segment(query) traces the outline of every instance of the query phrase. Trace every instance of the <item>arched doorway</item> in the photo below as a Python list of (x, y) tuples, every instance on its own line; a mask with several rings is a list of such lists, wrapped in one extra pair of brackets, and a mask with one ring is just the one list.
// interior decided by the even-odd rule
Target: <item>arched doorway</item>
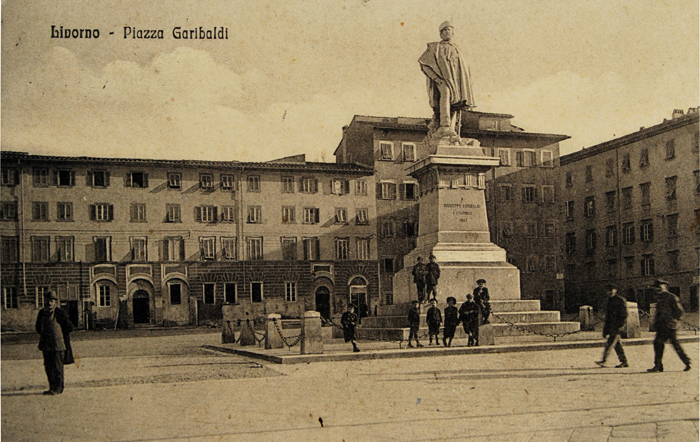
[(133, 323), (138, 324), (150, 323), (150, 298), (149, 294), (146, 290), (140, 289), (134, 292), (133, 297)]
[(370, 309), (368, 297), (367, 285), (367, 280), (361, 276), (357, 276), (352, 278), (349, 284), (349, 303), (356, 306), (357, 312), (360, 317), (360, 322), (363, 317), (369, 316)]
[(330, 291), (326, 286), (321, 286), (316, 289), (315, 296), (315, 310), (319, 312), (323, 318), (330, 319), (331, 317), (331, 306)]

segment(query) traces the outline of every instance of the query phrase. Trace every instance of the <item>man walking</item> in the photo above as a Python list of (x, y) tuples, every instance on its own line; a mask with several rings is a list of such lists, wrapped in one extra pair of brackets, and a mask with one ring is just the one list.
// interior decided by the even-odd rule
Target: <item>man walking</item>
[(353, 352), (358, 352), (360, 351), (356, 344), (356, 327), (359, 319), (358, 316), (355, 312), (355, 306), (352, 304), (350, 304), (347, 311), (342, 314), (341, 319), (341, 324), (343, 328), (344, 338), (345, 342), (351, 342), (353, 347)]
[(607, 337), (601, 361), (595, 361), (601, 368), (605, 364), (610, 348), (614, 347), (615, 351), (620, 362), (621, 363), (615, 367), (620, 368), (629, 367), (621, 342), (621, 332), (626, 323), (627, 313), (626, 300), (617, 293), (617, 287), (611, 284), (606, 286), (608, 298), (605, 317), (605, 322), (603, 330), (603, 337)]
[(431, 254), (429, 257), (430, 262), (426, 266), (427, 273), (426, 276), (426, 293), (429, 301), (432, 293), (433, 299), (437, 300), (436, 295), (437, 297), (436, 285), (438, 284), (438, 280), (440, 276), (440, 266), (437, 264), (435, 256)]
[(417, 291), (417, 297), (419, 302), (423, 303), (425, 296), (425, 285), (427, 273), (426, 265), (422, 261), (422, 257), (418, 256), (416, 265), (412, 269), (413, 280), (416, 285)]
[[(58, 305), (58, 297), (52, 290), (45, 293), (45, 307), (39, 311), (36, 323), (36, 330), (40, 335), (39, 348), (43, 354), (44, 365), (49, 384), (49, 390), (42, 392), (47, 395), (57, 395), (62, 393), (64, 389), (64, 363), (72, 363), (72, 354), (69, 335), (73, 328), (68, 316)], [(68, 360), (65, 359), (68, 353)]]
[(417, 347), (424, 347), (419, 343), (418, 333), (420, 325), (420, 303), (416, 300), (412, 300), (412, 307), (409, 311), (408, 316), (408, 320), (410, 329), (409, 333), (408, 344), (408, 348), (413, 348), (411, 341), (415, 339)]
[(683, 312), (679, 299), (673, 294), (668, 291), (668, 282), (661, 280), (655, 280), (654, 285), (657, 294), (656, 313), (654, 318), (654, 322), (656, 329), (656, 336), (653, 344), (655, 357), (654, 366), (647, 372), (663, 372), (662, 358), (666, 341), (670, 341), (677, 354), (685, 365), (684, 371), (689, 371), (691, 368), (691, 362), (678, 341), (676, 336), (677, 322), (681, 317)]

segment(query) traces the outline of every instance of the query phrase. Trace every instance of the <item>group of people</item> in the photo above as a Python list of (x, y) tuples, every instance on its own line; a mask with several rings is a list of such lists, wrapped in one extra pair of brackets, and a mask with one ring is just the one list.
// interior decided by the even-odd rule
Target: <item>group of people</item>
[(417, 297), (419, 302), (422, 303), (426, 300), (426, 294), (428, 300), (432, 299), (437, 300), (437, 286), (440, 275), (440, 265), (436, 262), (436, 258), (432, 253), (429, 257), (429, 264), (423, 264), (423, 258), (419, 256), (417, 259), (417, 264), (412, 268), (413, 281), (416, 285), (418, 294)]

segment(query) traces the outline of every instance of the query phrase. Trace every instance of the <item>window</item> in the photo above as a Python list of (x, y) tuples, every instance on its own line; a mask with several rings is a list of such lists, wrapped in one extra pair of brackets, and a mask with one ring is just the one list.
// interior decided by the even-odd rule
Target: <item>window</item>
[(572, 187), (573, 185), (573, 179), (571, 170), (566, 172), (565, 185), (567, 187)]
[(261, 303), (263, 300), (263, 282), (251, 282), (251, 302), (256, 303)]
[(0, 244), (0, 262), (5, 263), (18, 262), (19, 254), (19, 238), (16, 236), (2, 236)]
[(486, 203), (491, 201), (491, 196), (493, 192), (494, 186), (492, 181), (490, 181), (486, 183), (486, 188), (484, 194)]
[(302, 238), (304, 253), (304, 260), (311, 261), (315, 261), (320, 259), (320, 246), (319, 239), (315, 237), (310, 238)]
[(113, 212), (113, 205), (106, 203), (97, 203), (89, 206), (90, 216), (90, 220), (101, 221), (112, 221), (114, 217)]
[(567, 201), (565, 204), (566, 219), (569, 220), (573, 220), (574, 218), (574, 201)]
[(72, 203), (68, 202), (57, 202), (57, 221), (73, 221), (73, 207)]
[(293, 206), (283, 206), (282, 209), (282, 223), (289, 224), (294, 223), (295, 221), (295, 207)]
[(282, 189), (282, 193), (294, 193), (295, 191), (295, 181), (293, 176), (282, 176), (281, 179)]
[(415, 144), (409, 143), (402, 143), (403, 155), (403, 160), (405, 161), (409, 161), (411, 162), (416, 161), (416, 148)]
[(247, 246), (248, 260), (263, 260), (263, 239), (260, 237), (256, 237), (254, 238), (247, 238)]
[(537, 190), (536, 186), (532, 185), (523, 185), (522, 190), (522, 203), (535, 203), (537, 199)]
[(616, 192), (614, 191), (608, 191), (610, 192), (606, 192), (606, 209), (607, 213), (611, 213), (615, 212), (616, 198)]
[(318, 182), (315, 178), (311, 177), (303, 177), (301, 180), (301, 192), (306, 193), (317, 193), (318, 191)]
[(368, 213), (368, 209), (366, 208), (359, 208), (361, 209), (356, 209), (356, 225), (367, 225), (369, 224)]
[(220, 179), (221, 177), (221, 189), (225, 191), (234, 191), (235, 189), (235, 180), (234, 175), (230, 174), (221, 174)]
[(391, 143), (381, 142), (380, 145), (380, 159), (383, 160), (393, 160), (393, 144)]
[(130, 222), (146, 222), (146, 205), (141, 203), (131, 203), (131, 217)]
[(147, 238), (143, 237), (131, 237), (131, 260), (139, 262), (147, 262)]
[(200, 174), (199, 185), (200, 185), (200, 189), (204, 190), (208, 190), (210, 191), (214, 189), (213, 180), (213, 174)]
[(35, 304), (36, 308), (43, 308), (45, 304), (44, 301), (44, 297), (47, 292), (48, 292), (49, 288), (50, 287), (43, 286), (39, 286), (35, 288)]
[(60, 262), (74, 262), (74, 236), (55, 236), (56, 244), (57, 260)]
[(235, 283), (224, 283), (224, 303), (234, 304), (238, 303), (237, 284)]
[(513, 223), (509, 221), (505, 221), (507, 222), (501, 222), (499, 232), (501, 241), (507, 238), (509, 238), (513, 237)]
[(531, 255), (527, 256), (526, 264), (527, 272), (536, 272), (538, 269), (538, 257), (536, 256)]
[(335, 249), (336, 253), (335, 260), (347, 260), (349, 256), (349, 238), (335, 238)]
[(48, 181), (48, 169), (42, 168), (34, 168), (33, 171), (33, 184), (38, 187), (43, 186), (48, 186), (49, 182)]
[(396, 184), (392, 182), (381, 182), (380, 184), (381, 188), (380, 197), (382, 199), (396, 199)]
[(382, 230), (381, 232), (383, 237), (393, 237), (395, 234), (394, 224), (393, 221), (385, 221), (382, 225)]
[(48, 208), (48, 202), (32, 202), (32, 221), (49, 221)]
[(112, 257), (111, 252), (111, 237), (94, 237), (93, 240), (95, 256), (95, 262), (107, 262), (111, 261)]
[(4, 309), (19, 309), (19, 301), (17, 287), (3, 287), (4, 301)]
[(417, 199), (417, 183), (403, 183), (402, 188), (403, 186), (403, 196), (405, 200), (413, 200)]
[(19, 184), (18, 176), (18, 172), (16, 169), (8, 168), (2, 168), (2, 182), (1, 180), (2, 185), (10, 187)]
[(173, 189), (177, 189), (177, 190), (181, 189), (182, 176), (181, 173), (171, 172), (169, 172), (167, 176), (168, 178), (168, 188)]
[(525, 151), (520, 151), (516, 153), (517, 167), (537, 167), (536, 155), (536, 151), (527, 150), (523, 150)]
[(285, 282), (285, 298), (286, 302), (296, 302), (297, 300), (297, 289), (296, 282)]
[(624, 256), (625, 264), (625, 269), (628, 275), (630, 275), (633, 273), (634, 265), (634, 257), (632, 256), (626, 256), (625, 258)]
[(545, 270), (551, 272), (555, 272), (556, 270), (556, 256), (550, 255), (546, 256), (545, 257)]
[(384, 272), (389, 273), (394, 273), (395, 269), (394, 262), (394, 258), (385, 258), (382, 260), (383, 264), (383, 268)]
[(195, 208), (195, 220), (199, 222), (206, 223), (215, 223), (218, 218), (218, 211), (216, 206), (199, 206)]
[(418, 235), (418, 223), (414, 221), (405, 221), (403, 224), (404, 228), (404, 232), (405, 236), (410, 237), (417, 237)]
[(222, 258), (226, 260), (237, 260), (237, 237), (221, 237), (221, 244)]
[(655, 273), (654, 259), (653, 255), (643, 255), (641, 262), (641, 272), (642, 276), (653, 276)]
[(630, 163), (631, 165), (630, 157), (630, 153), (626, 153), (623, 155), (621, 168), (623, 173), (629, 173), (631, 169)]
[(618, 241), (618, 235), (617, 226), (608, 226), (606, 229), (606, 246), (611, 247), (613, 247), (617, 245)]
[(304, 214), (303, 223), (306, 224), (316, 224), (320, 222), (320, 218), (319, 209), (317, 208), (304, 208)]
[(143, 172), (131, 172), (126, 174), (125, 183), (126, 187), (144, 188), (148, 187), (148, 174)]
[(623, 226), (622, 230), (623, 234), (623, 243), (627, 245), (633, 244), (635, 240), (635, 232), (634, 223), (624, 223)]
[(166, 222), (172, 223), (177, 222), (181, 222), (181, 218), (180, 205), (178, 204), (166, 204)]
[(671, 176), (673, 177), (669, 177), (665, 178), (666, 194), (666, 199), (669, 200), (675, 200), (677, 199), (676, 188), (677, 177), (675, 176)]
[(252, 223), (250, 224), (258, 223), (262, 223), (261, 208), (261, 206), (248, 206), (248, 214), (247, 223)]
[(648, 148), (644, 148), (640, 150), (640, 155), (639, 166), (641, 167), (645, 167), (649, 165), (649, 161)]
[(696, 132), (695, 131), (692, 147), (692, 151), (695, 153), (697, 153), (700, 149), (700, 133)]
[(666, 216), (667, 228), (667, 233), (669, 238), (677, 237), (678, 235), (678, 214), (672, 214)]
[(349, 181), (342, 179), (334, 179), (330, 181), (331, 190), (331, 194), (342, 195), (346, 194), (350, 192), (349, 187)]
[(677, 250), (673, 250), (675, 251), (671, 251), (667, 252), (668, 260), (668, 265), (669, 271), (674, 272), (680, 271), (679, 270), (679, 260), (678, 262), (679, 255), (679, 251)]
[(576, 236), (575, 232), (569, 232), (566, 234), (565, 243), (566, 253), (571, 254), (575, 253), (576, 249)]
[(260, 176), (256, 175), (251, 175), (247, 177), (248, 187), (248, 191), (251, 192), (260, 192)]
[(537, 223), (535, 222), (526, 222), (524, 225), (524, 236), (532, 238), (537, 237)]
[(622, 208), (628, 210), (632, 208), (632, 194), (633, 188), (631, 187), (627, 187), (622, 189)]
[(199, 237), (200, 247), (200, 254), (202, 260), (214, 260), (216, 257), (216, 247), (215, 249), (216, 244), (215, 237)]
[(204, 283), (203, 286), (203, 303), (206, 304), (214, 304), (215, 302), (215, 287), (216, 289), (215, 283)]
[(649, 219), (650, 220), (642, 220), (640, 230), (640, 237), (643, 242), (649, 242), (653, 241), (653, 221)]
[(50, 236), (31, 236), (32, 258), (32, 262), (49, 262), (50, 258)]
[(110, 173), (106, 171), (88, 171), (86, 176), (87, 178), (87, 185), (93, 187), (99, 187), (104, 188), (109, 187), (110, 183)]
[(335, 208), (335, 223), (338, 224), (347, 224), (347, 209), (345, 208)]
[(355, 194), (358, 195), (367, 195), (368, 189), (368, 185), (366, 180), (357, 180), (355, 183)]
[(386, 305), (393, 305), (393, 293), (389, 292), (388, 292), (384, 294), (385, 298), (385, 301)]
[(510, 150), (508, 149), (498, 149), (498, 154), (500, 161), (501, 166), (510, 166), (511, 164), (510, 154)]
[(596, 262), (587, 262), (585, 263), (586, 271), (586, 276), (589, 281), (593, 281), (593, 280), (597, 279), (596, 266)]
[(182, 301), (182, 285), (179, 283), (168, 283), (169, 289), (170, 305), (180, 305)]
[(103, 307), (107, 307), (111, 306), (111, 289), (110, 285), (104, 284), (97, 284), (98, 300), (98, 306)]
[(370, 260), (370, 238), (357, 238), (356, 242), (357, 244), (357, 260)]
[(553, 152), (549, 150), (542, 150), (541, 153), (541, 160), (542, 167), (545, 167), (550, 168), (554, 167), (553, 156)]
[(223, 206), (221, 207), (222, 213), (222, 222), (226, 222), (231, 223), (236, 221), (236, 215), (235, 206)]
[(605, 275), (609, 278), (616, 278), (617, 276), (617, 260), (615, 259), (610, 259), (608, 260), (607, 261), (607, 275)]
[(185, 251), (184, 240), (180, 235), (176, 237), (165, 237), (163, 241), (163, 260), (172, 262), (185, 260)]
[(554, 188), (554, 186), (550, 185), (543, 185), (542, 188), (542, 197), (543, 203), (547, 204), (551, 204), (555, 203)]
[(595, 201), (594, 196), (589, 196), (585, 198), (584, 203), (584, 216), (587, 217), (591, 217), (595, 216)]
[(641, 205), (644, 206), (648, 206), (651, 204), (650, 193), (650, 189), (651, 183), (647, 182), (648, 183), (644, 183), (640, 184), (641, 198)]
[(69, 169), (61, 169), (54, 171), (55, 177), (54, 175), (55, 184), (60, 187), (70, 187), (74, 185), (75, 177), (75, 172)]
[(593, 167), (592, 165), (589, 165), (585, 166), (585, 180), (586, 182), (590, 182), (593, 181)]
[(665, 155), (665, 159), (669, 160), (675, 158), (675, 141), (676, 140), (672, 139), (666, 142)]
[(282, 259), (288, 261), (293, 261), (297, 259), (297, 241), (296, 237), (283, 237), (281, 239), (282, 255)]
[(696, 194), (700, 194), (700, 170), (696, 170), (693, 172), (695, 181), (694, 192)]
[(607, 159), (605, 163), (605, 169), (606, 177), (613, 177), (615, 174), (615, 164), (613, 159)]

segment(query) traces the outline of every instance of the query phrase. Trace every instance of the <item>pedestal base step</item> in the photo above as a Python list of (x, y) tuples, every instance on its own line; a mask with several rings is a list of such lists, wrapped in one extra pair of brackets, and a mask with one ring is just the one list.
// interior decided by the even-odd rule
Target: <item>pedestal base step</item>
[[(540, 310), (540, 300), (499, 300), (497, 301), (490, 301), (492, 312), (527, 312)], [(405, 304), (382, 305), (377, 307), (377, 316), (406, 316), (411, 307), (411, 303)], [(440, 297), (437, 306), (443, 312), (447, 304), (444, 298)], [(430, 305), (425, 303), (421, 307), (421, 313), (425, 314)], [(458, 299), (455, 306), (459, 308), (466, 298), (462, 299)]]

